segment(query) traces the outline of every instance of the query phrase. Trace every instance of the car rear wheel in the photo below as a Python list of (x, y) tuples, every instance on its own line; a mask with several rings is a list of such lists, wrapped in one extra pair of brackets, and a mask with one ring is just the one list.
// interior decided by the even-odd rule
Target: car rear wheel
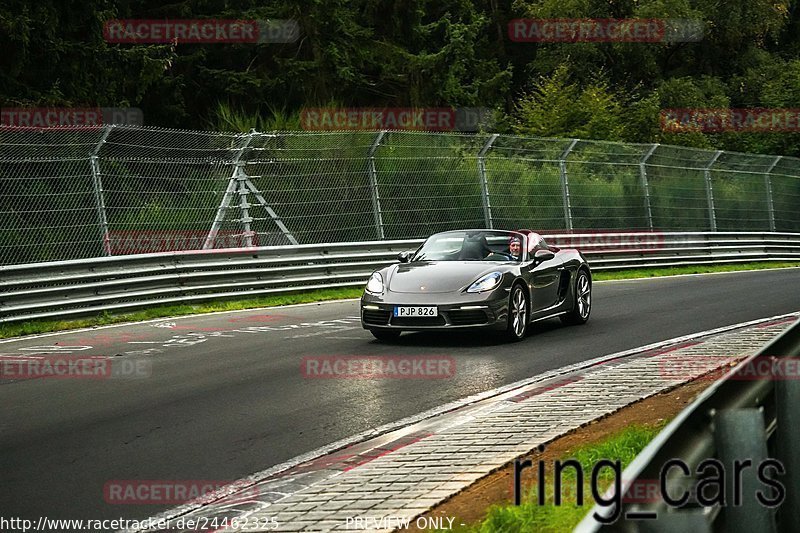
[(398, 339), (402, 331), (394, 330), (374, 329), (370, 329), (370, 331), (375, 338), (381, 341), (390, 341)]
[(527, 325), (528, 313), (528, 303), (526, 294), (521, 285), (518, 284), (513, 286), (509, 300), (508, 319), (508, 323), (505, 337), (510, 341), (514, 342), (522, 340), (524, 338)]
[(588, 272), (579, 269), (575, 287), (575, 298), (573, 308), (569, 313), (560, 317), (563, 323), (569, 325), (579, 325), (587, 322), (591, 311), (591, 283)]

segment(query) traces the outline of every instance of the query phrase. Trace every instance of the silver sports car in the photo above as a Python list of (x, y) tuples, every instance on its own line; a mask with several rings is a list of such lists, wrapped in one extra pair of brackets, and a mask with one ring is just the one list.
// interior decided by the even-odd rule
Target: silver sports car
[(584, 324), (590, 316), (592, 280), (590, 267), (582, 254), (575, 249), (561, 249), (548, 245), (543, 237), (529, 230), (508, 231), (476, 229), (442, 232), (429, 237), (418, 250), (399, 254), (399, 262), (371, 274), (361, 301), (361, 324), (379, 340), (390, 340), (398, 337), (402, 331), (443, 330), (462, 328), (487, 328), (501, 331), (512, 342), (524, 338), (527, 325), (532, 322), (558, 316), (565, 324)]

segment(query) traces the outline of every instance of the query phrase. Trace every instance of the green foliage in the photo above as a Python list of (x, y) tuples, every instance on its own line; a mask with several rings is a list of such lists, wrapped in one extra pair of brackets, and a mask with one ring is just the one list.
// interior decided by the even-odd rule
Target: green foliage
[(269, 131), (284, 131), (300, 129), (300, 113), (290, 113), (282, 109), (268, 108), (267, 113), (249, 113), (241, 108), (235, 109), (225, 102), (218, 102), (216, 107), (213, 111), (213, 117), (209, 122), (210, 129), (218, 131), (247, 133), (253, 130), (264, 132)]
[(167, 95), (176, 88), (163, 74), (176, 57), (174, 48), (167, 45), (123, 47), (106, 44), (102, 34), (104, 21), (120, 16), (120, 10), (110, 0), (92, 0), (84, 2), (57, 0), (31, 3), (15, 0), (0, 6), (0, 47), (4, 52), (0, 57), (0, 98), (5, 105), (22, 106), (114, 106), (137, 105), (153, 90)]
[[(273, 4), (252, 0), (188, 0), (169, 4), (152, 0), (43, 0), (36, 2), (9, 0), (0, 7), (0, 103), (5, 107), (34, 106), (135, 106), (143, 109), (147, 125), (233, 131), (299, 129), (302, 108), (335, 105), (342, 107), (482, 107), (504, 111), (495, 130), (549, 136), (649, 142), (800, 156), (800, 135), (775, 133), (666, 133), (659, 127), (660, 111), (668, 107), (796, 107), (800, 99), (800, 16), (787, 0), (644, 0), (630, 3), (601, 0), (494, 0), (487, 2), (460, 0), (292, 0)], [(294, 43), (228, 44), (107, 44), (103, 37), (103, 23), (114, 18), (155, 19), (180, 18), (295, 19), (300, 26), (300, 38)], [(691, 19), (704, 23), (705, 33), (701, 42), (613, 43), (522, 43), (509, 40), (507, 23), (514, 18), (563, 18), (567, 17)]]
[(621, 105), (611, 93), (605, 82), (593, 83), (582, 88), (569, 80), (569, 68), (565, 65), (560, 65), (551, 77), (542, 77), (536, 84), (532, 92), (519, 99), (516, 111), (515, 132), (543, 137), (560, 137), (616, 140), (621, 137), (624, 127), (622, 122)]

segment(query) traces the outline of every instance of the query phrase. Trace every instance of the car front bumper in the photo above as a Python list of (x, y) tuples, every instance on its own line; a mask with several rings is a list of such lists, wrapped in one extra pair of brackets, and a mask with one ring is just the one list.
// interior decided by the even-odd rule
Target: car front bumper
[[(470, 295), (469, 300), (456, 303), (441, 303), (441, 295), (429, 294), (422, 295), (404, 294), (384, 298), (365, 293), (361, 300), (360, 311), (362, 325), (364, 329), (398, 330), (411, 331), (460, 329), (465, 328), (482, 328), (504, 330), (507, 326), (508, 300), (508, 291), (499, 290), (487, 295)], [(394, 317), (395, 306), (437, 306), (438, 317)]]

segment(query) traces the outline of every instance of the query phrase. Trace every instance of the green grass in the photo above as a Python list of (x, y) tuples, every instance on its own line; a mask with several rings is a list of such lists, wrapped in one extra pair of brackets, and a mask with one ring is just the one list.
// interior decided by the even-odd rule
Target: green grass
[(120, 323), (142, 321), (152, 319), (214, 312), (239, 310), (332, 300), (359, 298), (363, 291), (357, 288), (339, 288), (287, 293), (248, 299), (153, 307), (139, 311), (117, 315), (107, 314), (82, 319), (53, 321), (47, 320), (38, 320), (16, 324), (0, 325), (0, 338), (7, 338), (19, 336)]
[[(249, 299), (180, 305), (158, 306), (139, 311), (122, 314), (114, 314), (106, 313), (99, 316), (67, 320), (37, 320), (26, 322), (0, 325), (0, 339), (43, 333), (129, 322), (134, 322), (158, 318), (247, 309), (342, 299), (357, 298), (362, 294), (362, 288), (338, 288), (295, 292)], [(800, 262), (764, 262), (726, 265), (692, 266), (668, 268), (635, 269), (611, 272), (597, 272), (593, 274), (594, 281), (643, 278), (684, 274), (792, 267), (800, 267)]]
[(659, 268), (628, 269), (617, 271), (594, 272), (592, 278), (596, 281), (646, 278), (678, 275), (685, 274), (693, 274), (723, 272), (730, 272), (746, 270), (756, 270), (795, 267), (800, 267), (800, 262), (755, 262), (751, 263), (744, 263), (721, 265), (694, 265), (677, 267)]
[[(600, 443), (580, 447), (573, 453), (560, 460), (575, 459), (582, 465), (584, 474), (583, 495), (583, 505), (576, 505), (576, 483), (575, 468), (567, 467), (562, 474), (562, 488), (562, 499), (561, 505), (557, 506), (553, 503), (553, 463), (546, 460), (545, 506), (538, 505), (538, 493), (536, 485), (523, 497), (521, 506), (507, 505), (496, 505), (489, 508), (486, 518), (478, 524), (458, 527), (453, 531), (467, 533), (558, 532), (571, 531), (593, 507), (594, 503), (589, 482), (592, 468), (601, 459), (620, 460), (623, 470), (661, 430), (667, 421), (654, 426), (630, 426)], [(599, 476), (601, 492), (605, 491), (613, 482), (615, 474), (611, 469), (603, 468)], [(537, 463), (534, 456), (534, 470)], [(522, 473), (523, 479), (526, 474), (527, 470)]]

